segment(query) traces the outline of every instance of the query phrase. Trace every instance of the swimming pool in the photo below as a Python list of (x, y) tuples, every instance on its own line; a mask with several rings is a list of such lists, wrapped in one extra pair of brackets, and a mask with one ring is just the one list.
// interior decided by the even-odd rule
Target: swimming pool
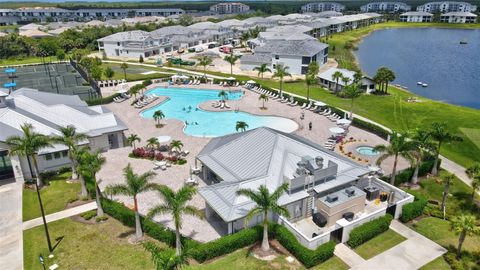
[[(185, 123), (184, 133), (188, 135), (200, 137), (216, 137), (236, 132), (235, 127), (237, 121), (245, 121), (249, 126), (248, 130), (263, 126), (268, 127), (289, 133), (294, 131), (298, 128), (298, 124), (294, 121), (286, 118), (273, 116), (263, 116), (255, 115), (243, 112), (227, 111), (214, 112), (201, 110), (198, 105), (207, 101), (219, 100), (218, 94), (221, 90), (190, 89), (184, 88), (164, 88), (160, 87), (148, 91), (145, 95), (150, 95), (155, 94), (159, 96), (167, 96), (169, 99), (156, 106), (148, 109), (142, 112), (141, 116), (145, 118), (153, 118), (153, 115), (156, 110), (162, 110), (166, 119), (178, 119)], [(241, 98), (243, 92), (233, 92), (228, 94), (228, 100), (237, 100)]]
[(367, 156), (374, 156), (378, 155), (378, 152), (374, 151), (373, 147), (367, 146), (361, 146), (356, 148), (356, 151), (361, 154)]

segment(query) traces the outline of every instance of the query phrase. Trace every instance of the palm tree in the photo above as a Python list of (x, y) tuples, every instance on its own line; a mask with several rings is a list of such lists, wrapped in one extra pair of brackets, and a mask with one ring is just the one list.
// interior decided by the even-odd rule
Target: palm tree
[(265, 106), (265, 102), (268, 101), (269, 98), (268, 97), (266, 94), (260, 94), (259, 99), (260, 100), (262, 100), (262, 105), (261, 109), (266, 109)]
[(246, 122), (242, 121), (237, 121), (236, 124), (235, 128), (238, 133), (239, 129), (240, 131), (245, 132), (249, 126), (248, 125)]
[(27, 123), (20, 126), (23, 134), (20, 136), (11, 136), (6, 139), (6, 144), (10, 147), (9, 151), (9, 155), (16, 155), (26, 157), (28, 162), (32, 161), (33, 165), (33, 173), (32, 177), (36, 177), (37, 184), (40, 188), (43, 184), (40, 173), (39, 172), (37, 158), (36, 158), (38, 151), (44, 148), (52, 147), (51, 141), (49, 137), (35, 132), (33, 126)]
[(345, 87), (344, 92), (345, 97), (351, 99), (350, 114), (350, 119), (353, 120), (353, 112), (354, 100), (362, 95), (362, 91), (359, 89), (358, 84), (354, 84), (351, 84)]
[(437, 142), (437, 145), (435, 151), (435, 159), (433, 167), (431, 172), (434, 176), (438, 174), (438, 161), (440, 153), (441, 148), (444, 143), (447, 143), (456, 141), (460, 141), (463, 139), (462, 138), (449, 132), (447, 129), (447, 124), (444, 122), (440, 123), (436, 122), (433, 122), (430, 131), (430, 135), (433, 140)]
[(104, 70), (104, 74), (107, 79), (112, 79), (115, 74), (114, 70), (110, 67), (108, 67)]
[(206, 56), (201, 56), (198, 60), (198, 65), (203, 66), (204, 72), (204, 77), (206, 77), (206, 66), (210, 65), (212, 63), (212, 59), (210, 57)]
[(220, 96), (221, 100), (227, 100), (228, 98), (228, 93), (226, 91), (222, 90), (221, 90), (218, 95), (219, 98)]
[(385, 86), (385, 93), (388, 93), (388, 84), (396, 79), (395, 73), (391, 70), (387, 68), (384, 68), (384, 72)]
[(472, 181), (471, 185), (473, 190), (472, 189), (471, 199), (473, 203), (475, 197), (475, 193), (479, 190), (480, 190), (480, 163), (476, 163), (466, 169), (466, 171), (465, 171), (467, 175)]
[(341, 71), (337, 71), (333, 73), (332, 78), (336, 83), (335, 88), (335, 92), (338, 92), (338, 88), (339, 82), (343, 77), (343, 73), (339, 72)]
[(442, 177), (441, 178), (442, 182), (444, 185), (444, 190), (442, 198), (441, 209), (445, 219), (446, 204), (446, 200), (449, 193), (449, 190), (450, 186), (453, 182), (453, 180), (457, 177), (453, 174), (449, 173), (450, 174), (447, 174)]
[(170, 148), (173, 150), (177, 150), (175, 151), (179, 152), (181, 151), (183, 146), (184, 146), (182, 142), (179, 140), (172, 140), (171, 144), (170, 142)]
[(264, 73), (269, 72), (271, 73), (271, 69), (269, 68), (268, 64), (261, 64), (261, 65), (254, 68), (253, 70), (258, 72), (258, 76), (261, 76), (262, 81), (264, 78)]
[(154, 120), (157, 121), (157, 125), (160, 125), (160, 120), (164, 118), (165, 116), (163, 112), (160, 110), (158, 110), (154, 112), (153, 117)]
[[(60, 131), (61, 135), (52, 137), (52, 142), (57, 143), (64, 145), (68, 148), (68, 156), (70, 160), (72, 169), (72, 179), (77, 179), (78, 177), (76, 168), (77, 166), (75, 157), (78, 144), (82, 141), (89, 139), (86, 135), (81, 133), (77, 133), (75, 126), (68, 126), (66, 127), (60, 127)], [(87, 194), (82, 192), (82, 196), (86, 196)]]
[(305, 78), (305, 82), (307, 86), (307, 102), (309, 102), (310, 92), (310, 86), (316, 83), (317, 82), (316, 75), (314, 74), (307, 73)]
[(139, 87), (136, 85), (132, 86), (128, 91), (132, 96), (133, 94), (136, 101), (137, 98), (137, 93), (138, 95), (140, 91), (140, 87)]
[(127, 78), (126, 71), (128, 68), (129, 67), (127, 63), (123, 62), (120, 66), (121, 70), (122, 69), (124, 73), (124, 79), (126, 80)]
[(100, 217), (104, 215), (104, 212), (101, 203), (101, 192), (99, 188), (97, 178), (96, 180), (96, 175), (100, 170), (102, 166), (106, 161), (104, 157), (102, 157), (100, 151), (97, 151), (92, 153), (88, 151), (83, 151), (79, 157), (80, 162), (78, 167), (80, 175), (84, 178), (88, 178), (93, 180), (95, 184), (95, 188), (97, 209), (97, 216)]
[(235, 63), (240, 57), (236, 55), (233, 55), (233, 49), (231, 54), (224, 57), (224, 61), (228, 62), (230, 64), (231, 68), (231, 74), (233, 74), (233, 66)]
[(418, 175), (420, 166), (422, 162), (426, 155), (434, 149), (434, 147), (431, 141), (430, 135), (428, 131), (420, 129), (416, 129), (412, 137), (412, 139), (415, 145), (411, 152), (412, 160), (412, 165), (415, 167), (413, 176), (412, 177), (412, 184), (415, 185), (418, 183)]
[(385, 67), (380, 67), (376, 72), (375, 77), (374, 75), (373, 79), (380, 87), (379, 89), (382, 93), (384, 90), (384, 85), (386, 76)]
[(241, 34), (240, 39), (240, 40), (243, 46), (244, 45), (245, 47), (245, 43), (250, 39), (250, 34), (249, 32), (245, 32)]
[(114, 184), (108, 185), (105, 189), (105, 194), (117, 195), (121, 195), (133, 197), (135, 217), (136, 231), (136, 236), (137, 240), (143, 236), (140, 217), (138, 209), (138, 205), (137, 196), (141, 193), (152, 190), (158, 187), (158, 185), (154, 183), (149, 182), (156, 174), (150, 171), (139, 175), (133, 172), (130, 163), (124, 170), (125, 184)]
[(187, 257), (188, 259), (188, 255), (184, 253), (177, 255), (175, 249), (167, 248), (160, 248), (152, 242), (147, 242), (143, 244), (145, 249), (151, 253), (153, 261), (155, 265), (157, 270), (176, 270), (180, 269), (182, 265), (188, 264)]
[(394, 161), (391, 178), (390, 180), (390, 184), (395, 185), (396, 170), (398, 161), (398, 157), (401, 156), (408, 160), (411, 160), (410, 152), (415, 146), (413, 142), (408, 140), (407, 137), (394, 131), (393, 131), (390, 137), (390, 144), (386, 146), (387, 145), (378, 145), (374, 147), (374, 151), (378, 152), (383, 153), (377, 160), (377, 165), (380, 165), (383, 161), (392, 156), (394, 157)]
[(136, 142), (141, 142), (141, 138), (137, 135), (135, 134), (131, 134), (127, 137), (127, 141), (134, 149), (136, 148), (135, 143)]
[(275, 71), (272, 77), (275, 78), (277, 78), (277, 76), (280, 80), (280, 97), (284, 98), (283, 97), (283, 79), (288, 76), (291, 77), (291, 75), (288, 71), (289, 67), (287, 66), (276, 65)]
[(147, 143), (146, 147), (149, 148), (154, 149), (154, 148), (159, 146), (160, 145), (158, 139), (156, 137), (152, 137), (147, 140)]
[(341, 79), (344, 85), (344, 89), (348, 86), (351, 80), (350, 78), (346, 77), (342, 77)]
[(176, 238), (176, 255), (182, 254), (181, 239), (180, 230), (182, 227), (182, 218), (183, 214), (195, 216), (199, 218), (204, 218), (200, 210), (192, 206), (186, 205), (188, 201), (190, 201), (196, 192), (196, 188), (189, 186), (184, 186), (176, 192), (166, 186), (160, 186), (155, 189), (158, 193), (164, 203), (153, 206), (148, 213), (147, 217), (151, 218), (159, 214), (168, 214), (172, 215), (173, 221), (175, 226)]
[(459, 234), (459, 239), (457, 249), (457, 253), (456, 258), (459, 259), (461, 258), (461, 252), (462, 246), (467, 235), (480, 234), (480, 227), (476, 224), (476, 220), (475, 216), (471, 215), (463, 215), (452, 218), (450, 225), (451, 229), (457, 234)]
[(353, 78), (353, 83), (358, 84), (363, 77), (363, 75), (361, 71), (358, 71), (354, 73), (353, 77), (354, 79)]
[(247, 197), (255, 203), (257, 207), (255, 207), (249, 211), (245, 218), (245, 225), (247, 225), (251, 219), (259, 215), (263, 215), (263, 238), (262, 242), (261, 247), (263, 251), (268, 251), (270, 248), (268, 238), (268, 213), (271, 212), (288, 218), (289, 214), (288, 210), (284, 207), (278, 205), (278, 200), (283, 193), (288, 191), (288, 185), (289, 184), (285, 183), (280, 186), (271, 194), (269, 190), (265, 185), (261, 185), (258, 189), (258, 192), (250, 189), (240, 189), (235, 193), (239, 196), (242, 195)]
[(310, 62), (308, 66), (307, 73), (314, 75), (316, 77), (319, 71), (319, 64), (315, 61), (311, 61), (313, 62)]

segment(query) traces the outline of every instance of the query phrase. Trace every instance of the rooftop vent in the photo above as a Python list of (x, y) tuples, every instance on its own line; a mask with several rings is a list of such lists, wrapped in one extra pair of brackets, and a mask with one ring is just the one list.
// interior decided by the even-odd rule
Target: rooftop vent
[(327, 195), (326, 200), (327, 202), (332, 203), (338, 201), (338, 195)]
[(315, 162), (316, 164), (320, 169), (323, 168), (323, 161), (324, 161), (323, 157), (319, 156), (315, 157)]
[(314, 173), (314, 171), (319, 169), (319, 167), (316, 162), (315, 159), (309, 156), (303, 156), (301, 162), (305, 164), (305, 168), (312, 174)]
[(345, 189), (345, 193), (346, 193), (348, 197), (354, 196), (355, 194), (355, 190), (352, 188), (347, 188)]

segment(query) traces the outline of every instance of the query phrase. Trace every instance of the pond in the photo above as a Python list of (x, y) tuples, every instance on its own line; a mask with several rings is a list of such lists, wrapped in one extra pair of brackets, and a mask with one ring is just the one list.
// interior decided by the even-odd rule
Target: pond
[[(379, 67), (386, 66), (393, 70), (397, 78), (394, 83), (407, 87), (409, 91), (428, 98), (445, 102), (480, 109), (480, 101), (478, 95), (480, 91), (480, 29), (415, 28), (386, 29), (375, 31), (365, 37), (359, 45), (356, 55), (363, 73), (373, 77)], [(429, 85), (426, 87), (418, 85), (418, 81)], [(464, 42), (468, 44), (459, 44)]]

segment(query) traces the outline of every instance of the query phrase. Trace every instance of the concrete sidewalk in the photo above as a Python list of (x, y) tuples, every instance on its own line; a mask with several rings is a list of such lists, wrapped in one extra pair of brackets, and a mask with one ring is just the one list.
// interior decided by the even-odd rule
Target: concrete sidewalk
[(23, 232), (21, 228), (22, 222), (22, 193), (23, 185), (20, 183), (14, 182), (0, 186), (0, 252), (0, 269), (19, 270), (23, 270)]
[(342, 243), (336, 245), (334, 252), (334, 254), (338, 257), (344, 262), (351, 267), (362, 264), (366, 262), (366, 260), (364, 259), (351, 249), (349, 247)]
[[(57, 212), (46, 216), (46, 219), (47, 223), (73, 216), (92, 210), (97, 209), (97, 206), (95, 201), (89, 203), (72, 208)], [(43, 224), (42, 218), (40, 217), (27, 221), (23, 222), (23, 230), (27, 230), (34, 227), (39, 226)]]

